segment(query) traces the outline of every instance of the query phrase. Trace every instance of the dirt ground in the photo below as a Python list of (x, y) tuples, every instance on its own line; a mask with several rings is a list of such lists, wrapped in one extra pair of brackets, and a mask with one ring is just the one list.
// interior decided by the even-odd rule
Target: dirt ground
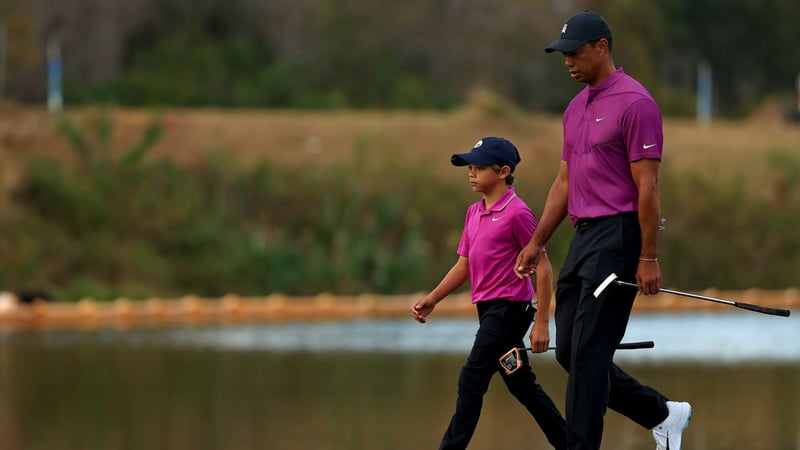
[[(136, 302), (119, 298), (112, 302), (97, 302), (87, 299), (74, 303), (50, 303), (37, 301), (28, 305), (20, 305), (6, 294), (0, 294), (0, 327), (11, 330), (125, 328), (223, 323), (280, 322), (298, 320), (336, 320), (409, 318), (408, 308), (422, 293), (410, 295), (381, 296), (373, 295), (349, 296), (334, 296), (325, 293), (311, 297), (288, 297), (278, 294), (262, 297), (240, 297), (232, 294), (221, 298), (201, 298), (190, 296), (178, 299), (153, 298)], [(796, 311), (800, 303), (800, 295), (796, 289), (766, 291), (754, 289), (742, 291), (721, 291), (710, 289), (698, 294), (774, 308)], [(635, 303), (633, 312), (720, 311), (733, 311), (730, 306), (711, 302), (687, 300), (678, 296), (661, 293)], [(437, 317), (474, 317), (475, 311), (468, 294), (454, 294), (437, 307)]]

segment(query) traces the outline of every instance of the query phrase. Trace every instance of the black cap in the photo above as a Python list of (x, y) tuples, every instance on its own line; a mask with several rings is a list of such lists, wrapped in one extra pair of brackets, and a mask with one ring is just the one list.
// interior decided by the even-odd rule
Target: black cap
[(571, 17), (562, 27), (559, 39), (554, 42), (544, 49), (548, 53), (556, 51), (567, 53), (575, 51), (587, 42), (605, 38), (609, 40), (613, 39), (610, 27), (603, 17), (589, 10), (586, 10)]
[(521, 160), (521, 159), (516, 147), (509, 141), (503, 138), (497, 137), (485, 137), (476, 143), (471, 151), (467, 153), (452, 154), (451, 163), (455, 166), (464, 166), (468, 165), (483, 166), (491, 166), (495, 164), (502, 166), (509, 166), (511, 171), (514, 172), (516, 166)]

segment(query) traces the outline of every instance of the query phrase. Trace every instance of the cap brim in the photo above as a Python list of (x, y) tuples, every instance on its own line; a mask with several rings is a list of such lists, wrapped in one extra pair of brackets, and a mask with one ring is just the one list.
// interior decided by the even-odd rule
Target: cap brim
[(545, 48), (545, 52), (550, 53), (557, 51), (567, 53), (573, 52), (577, 50), (584, 44), (589, 41), (582, 40), (564, 39), (559, 39), (551, 44)]
[(451, 157), (451, 163), (455, 166), (463, 166), (472, 165), (485, 167), (492, 166), (495, 162), (478, 154), (471, 152), (467, 153), (453, 154)]

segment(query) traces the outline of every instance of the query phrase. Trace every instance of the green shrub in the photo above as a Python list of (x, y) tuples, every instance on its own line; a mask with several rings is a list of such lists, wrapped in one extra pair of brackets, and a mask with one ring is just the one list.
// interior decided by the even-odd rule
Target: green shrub
[[(431, 289), (456, 260), (455, 252), (467, 206), (480, 198), (460, 181), (440, 177), (424, 164), (406, 166), (385, 156), (400, 150), (385, 142), (378, 145), (369, 134), (357, 139), (351, 156), (323, 168), (273, 166), (265, 162), (244, 168), (220, 157), (210, 157), (189, 168), (148, 155), (160, 135), (160, 120), (157, 115), (136, 144), (126, 149), (111, 148), (114, 127), (105, 111), (101, 109), (95, 121), (84, 130), (62, 116), (59, 125), (74, 149), (76, 164), (61, 164), (45, 159), (29, 160), (24, 181), (14, 195), (14, 210), (0, 221), (4, 249), (0, 258), (0, 280), (7, 289), (47, 291), (57, 300), (165, 297), (192, 294), (205, 296), (270, 294), (309, 295), (324, 292), (346, 295), (412, 293)], [(789, 151), (777, 149), (766, 155), (773, 185), (765, 191), (747, 186), (742, 175), (723, 180), (698, 171), (671, 172), (662, 185), (662, 209), (669, 222), (660, 237), (660, 253), (665, 285), (689, 289), (716, 288), (783, 288), (794, 286), (800, 266), (800, 232), (797, 227), (800, 211), (800, 157)], [(547, 248), (556, 272), (561, 268), (573, 231), (567, 221), (557, 230)], [(519, 193), (539, 213), (550, 179), (520, 180)]]

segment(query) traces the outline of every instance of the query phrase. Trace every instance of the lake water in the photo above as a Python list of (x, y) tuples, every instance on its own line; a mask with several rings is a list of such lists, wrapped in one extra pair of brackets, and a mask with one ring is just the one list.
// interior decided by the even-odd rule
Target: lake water
[[(162, 449), (166, 450), (241, 449), (435, 449), (453, 411), (457, 376), (475, 334), (475, 319), (433, 319), (426, 325), (406, 320), (262, 324), (80, 332), (0, 332), (0, 449), (18, 450), (57, 449)], [(692, 401), (694, 414), (684, 440), (686, 449), (800, 450), (800, 324), (795, 313), (790, 319), (736, 311), (728, 313), (637, 314), (632, 317), (625, 341), (654, 340), (654, 349), (618, 351), (616, 361), (641, 381), (654, 386), (673, 399)], [(548, 448), (542, 434), (524, 410), (496, 379), (490, 388), (471, 449)], [(614, 412), (607, 413), (603, 449), (632, 450), (655, 448), (650, 434)], [(541, 383), (561, 407), (566, 377), (551, 352), (531, 357)]]

